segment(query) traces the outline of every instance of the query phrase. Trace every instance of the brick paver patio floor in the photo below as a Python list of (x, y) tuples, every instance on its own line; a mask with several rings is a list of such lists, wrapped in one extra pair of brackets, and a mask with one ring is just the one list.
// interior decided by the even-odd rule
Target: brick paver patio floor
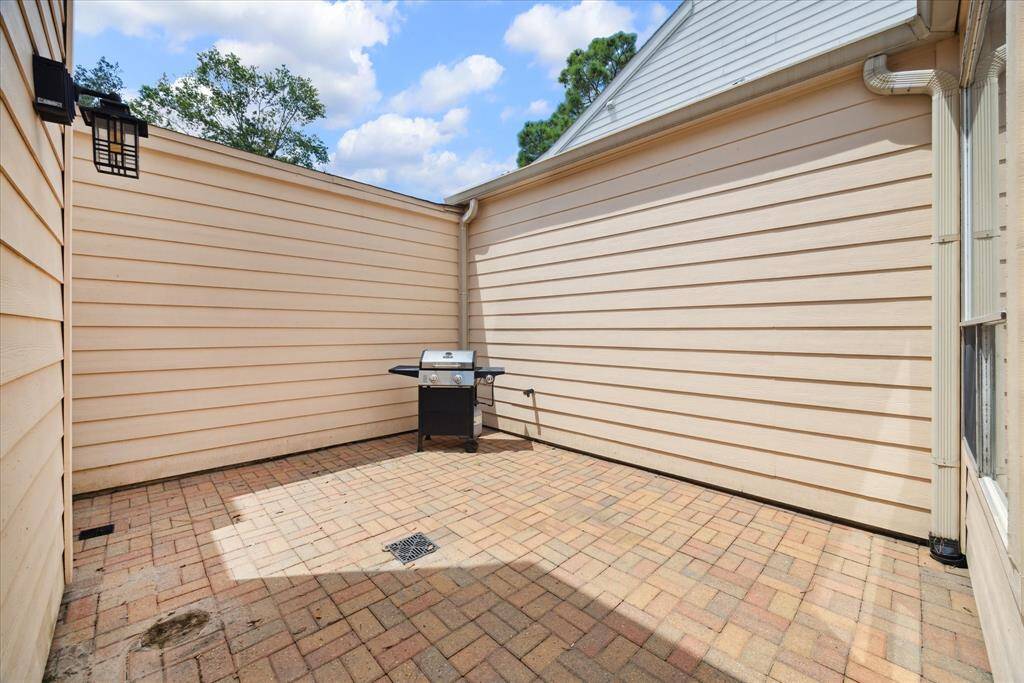
[[(929, 559), (926, 548), (499, 433), (489, 433), (477, 454), (464, 454), (452, 439), (434, 439), (427, 453), (414, 454), (414, 435), (402, 435), (157, 483), (75, 501), (76, 528), (115, 523), (114, 534), (75, 544), (75, 579), (64, 596), (47, 673), (48, 680), (161, 681), (584, 680), (905, 681), (989, 680), (990, 675), (967, 571), (944, 568)], [(440, 544), (440, 551), (403, 567), (381, 547), (416, 530)]]

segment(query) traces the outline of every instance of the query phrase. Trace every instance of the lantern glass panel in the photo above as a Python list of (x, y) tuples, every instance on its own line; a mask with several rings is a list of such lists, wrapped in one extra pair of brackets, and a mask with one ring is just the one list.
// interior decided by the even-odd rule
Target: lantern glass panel
[(99, 172), (126, 177), (139, 178), (138, 161), (138, 125), (136, 121), (117, 118), (95, 111), (92, 125), (94, 165)]

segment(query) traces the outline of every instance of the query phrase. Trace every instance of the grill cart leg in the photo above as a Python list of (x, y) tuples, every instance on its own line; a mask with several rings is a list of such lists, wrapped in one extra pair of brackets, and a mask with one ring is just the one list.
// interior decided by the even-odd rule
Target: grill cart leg
[(478, 442), (474, 439), (468, 439), (465, 444), (465, 452), (470, 453), (474, 453), (478, 451)]
[(423, 450), (422, 444), (423, 438), (422, 432), (418, 431), (417, 434), (417, 444), (416, 451), (419, 452)]

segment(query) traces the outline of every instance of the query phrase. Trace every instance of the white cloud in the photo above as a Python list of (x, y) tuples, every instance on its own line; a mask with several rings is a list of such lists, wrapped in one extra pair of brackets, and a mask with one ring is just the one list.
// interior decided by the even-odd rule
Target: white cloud
[(388, 181), (388, 168), (375, 167), (371, 168), (359, 169), (348, 176), (354, 180), (378, 186), (381, 186)]
[(223, 51), (234, 51), (244, 62), (267, 68), (285, 64), (294, 72), (310, 78), (318, 88), (328, 111), (328, 125), (341, 126), (373, 107), (380, 99), (372, 63), (366, 50), (375, 45), (387, 43), (398, 16), (395, 2), (367, 3), (360, 0), (332, 3), (321, 0), (285, 1), (236, 0), (231, 2), (167, 0), (93, 0), (76, 4), (76, 29), (92, 36), (108, 29), (132, 36), (151, 36), (166, 41), (172, 49), (180, 49), (187, 41), (200, 36), (218, 36), (216, 46)]
[(503, 123), (515, 118), (531, 119), (546, 118), (554, 110), (554, 106), (546, 100), (542, 99), (538, 99), (530, 102), (527, 106), (520, 108), (509, 106), (504, 107), (500, 114), (500, 119)]
[(504, 36), (505, 43), (512, 48), (533, 54), (536, 62), (547, 68), (551, 76), (556, 76), (565, 65), (566, 58), (573, 49), (586, 47), (593, 38), (609, 35), (618, 31), (634, 31), (635, 17), (632, 10), (613, 1), (585, 0), (565, 9), (548, 4), (537, 4), (516, 16)]
[(475, 150), (464, 158), (443, 146), (466, 132), (469, 111), (464, 108), (450, 109), (442, 118), (410, 117), (389, 113), (347, 131), (338, 141), (334, 156), (335, 172), (360, 181), (391, 187), (418, 196), (440, 199), (458, 189), (498, 175), (515, 167), (514, 160), (494, 160), (486, 150)]
[(646, 42), (651, 35), (661, 26), (671, 13), (671, 12), (666, 6), (659, 2), (655, 2), (648, 5), (648, 12), (649, 24), (638, 35), (638, 46)]
[(335, 164), (341, 169), (348, 169), (351, 174), (369, 168), (377, 168), (409, 162), (421, 158), (428, 151), (451, 140), (456, 135), (464, 132), (469, 113), (466, 108), (449, 110), (441, 119), (419, 117), (411, 118), (392, 113), (388, 113), (345, 132), (337, 142)]
[(504, 67), (491, 57), (475, 53), (450, 67), (441, 63), (423, 73), (417, 85), (401, 92), (390, 99), (390, 107), (396, 111), (405, 112), (416, 110), (430, 112), (441, 111), (458, 103), (470, 94), (487, 91), (495, 85), (504, 71)]
[(498, 176), (516, 168), (515, 160), (511, 157), (503, 160), (494, 160), (488, 151), (481, 149), (476, 149), (462, 159), (453, 151), (446, 150), (426, 154), (420, 162), (412, 166), (396, 169), (395, 177), (408, 192), (441, 199), (458, 191)]
[(530, 102), (526, 109), (527, 116), (548, 116), (553, 110), (553, 106), (547, 101), (543, 99), (539, 99)]
[(660, 26), (670, 14), (670, 10), (666, 6), (659, 2), (655, 2), (649, 5), (649, 16), (651, 23), (657, 26)]

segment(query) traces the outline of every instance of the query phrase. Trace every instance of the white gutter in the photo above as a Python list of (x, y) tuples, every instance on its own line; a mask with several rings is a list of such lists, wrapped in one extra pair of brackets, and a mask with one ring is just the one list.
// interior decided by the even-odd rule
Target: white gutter
[(469, 200), (468, 206), (459, 221), (458, 242), (458, 281), (459, 297), (458, 320), (458, 348), (465, 349), (469, 348), (468, 335), (468, 226), (476, 215), (478, 208), (478, 200), (474, 198)]
[(960, 546), (959, 504), (960, 460), (960, 342), (959, 333), (960, 311), (960, 196), (959, 171), (959, 81), (953, 74), (937, 69), (894, 72), (888, 70), (886, 54), (870, 57), (864, 64), (863, 77), (868, 89), (878, 94), (923, 94), (932, 97), (931, 132), (933, 159), (933, 205), (934, 219), (932, 244), (933, 316), (932, 339), (932, 404), (931, 427), (932, 453), (932, 504), (929, 540), (933, 557), (942, 563), (960, 565), (965, 561)]

